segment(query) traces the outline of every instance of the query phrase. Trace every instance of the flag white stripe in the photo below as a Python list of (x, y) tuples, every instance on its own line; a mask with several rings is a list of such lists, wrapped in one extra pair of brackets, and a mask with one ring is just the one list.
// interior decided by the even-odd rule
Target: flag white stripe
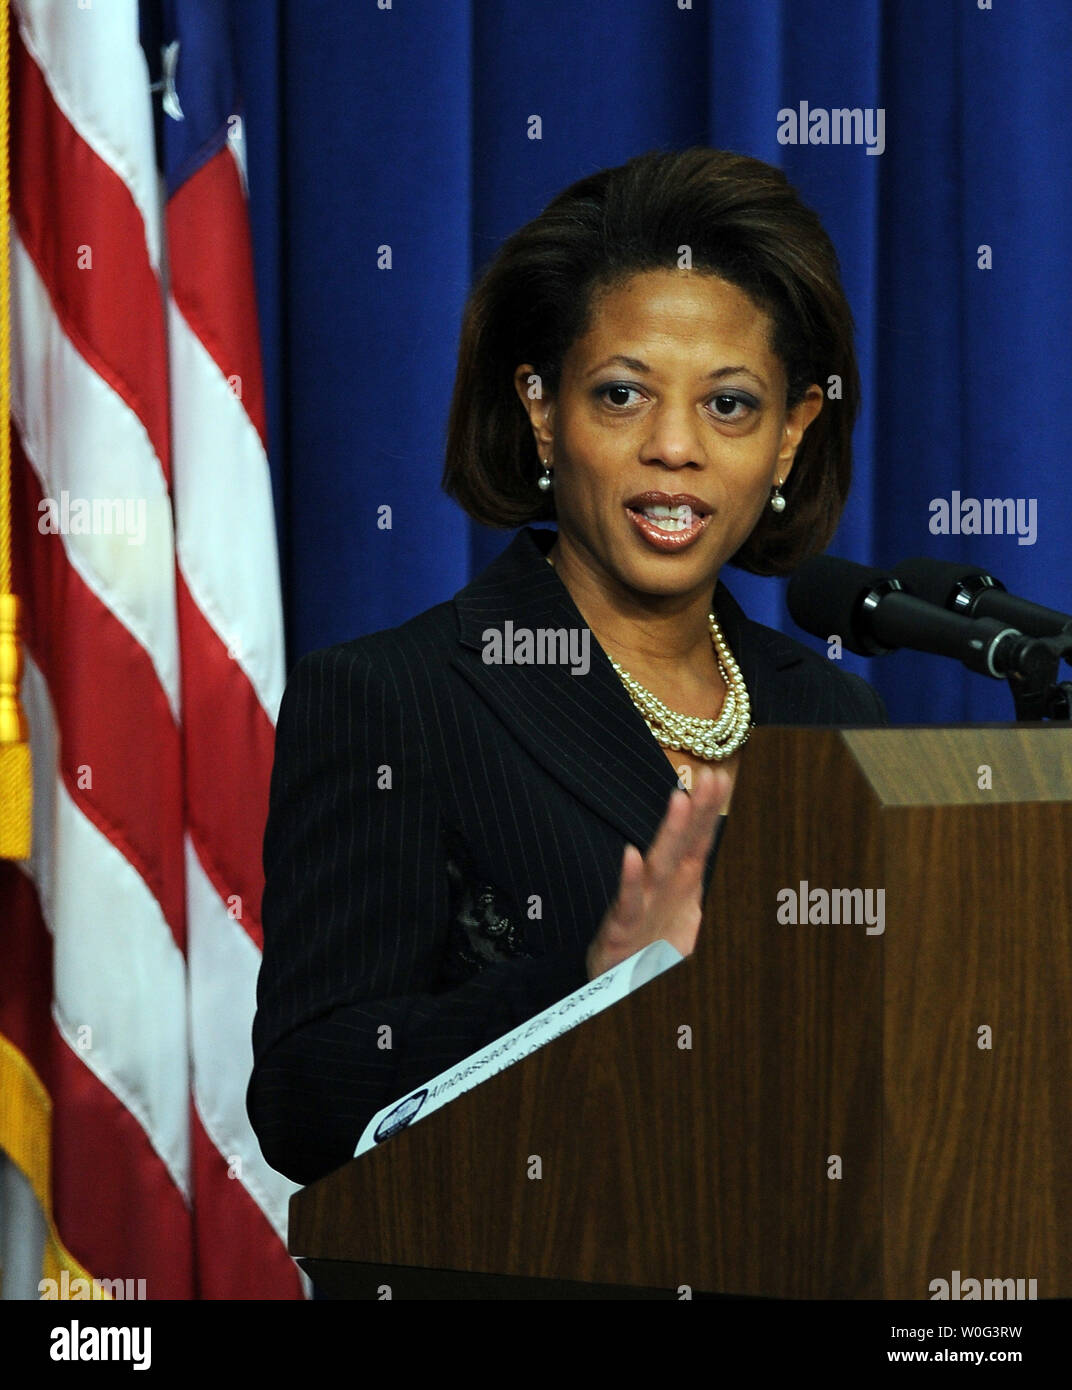
[(232, 918), (203, 870), (192, 842), (187, 836), (186, 853), (189, 933), (187, 956), (190, 990), (190, 1024), (195, 1100), (204, 1128), (229, 1165), (237, 1163), (235, 1173), (268, 1218), (281, 1240), (286, 1241), (288, 1200), (298, 1187), (266, 1164), (246, 1114), (245, 1093), (253, 1062), (251, 1036), (260, 954), (240, 922)]
[(20, 692), (30, 726), (33, 767), (33, 846), (28, 869), (37, 889), (43, 919), (53, 939), (53, 1016), (60, 1033), (77, 1056), (138, 1120), (181, 1192), (189, 1201), (188, 1070), (185, 963), (156, 899), (136, 870), (73, 802), (59, 774), (59, 734), (45, 677), (27, 653)]
[(137, 0), (98, 0), (84, 8), (74, 0), (16, 0), (21, 38), (42, 71), (55, 102), (82, 139), (123, 180), (143, 218), (149, 259), (155, 269), (160, 261), (162, 213), (157, 179), (149, 73), (139, 38), (139, 9)]
[(248, 155), (244, 131), (244, 117), (242, 127), (235, 126), (228, 130), (228, 146), (235, 161), (243, 193), (248, 201)]
[[(19, 350), (12, 357), (12, 410), (25, 451), (46, 496), (60, 506), (67, 492), (69, 517), (56, 516), (69, 530), (50, 539), (65, 548), (70, 563), (94, 594), (114, 613), (149, 655), (176, 719), (181, 705), (175, 586), (172, 509), (160, 463), (139, 417), (89, 365), (67, 337), (34, 264), (17, 236), (12, 237), (12, 333)], [(134, 534), (115, 534), (111, 507), (99, 506), (98, 523), (110, 516), (114, 534), (79, 534), (71, 508), (81, 499), (89, 506), (121, 500), (125, 527), (131, 522)]]
[(179, 563), (194, 600), (249, 679), (268, 717), (275, 722), (284, 683), (283, 631), (273, 504), (266, 454), (244, 406), (173, 300), (169, 300), (175, 510)]

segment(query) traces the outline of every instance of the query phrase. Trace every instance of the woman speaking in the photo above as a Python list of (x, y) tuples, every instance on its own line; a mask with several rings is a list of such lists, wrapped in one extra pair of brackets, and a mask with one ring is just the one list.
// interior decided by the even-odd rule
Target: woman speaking
[(760, 574), (784, 574), (829, 543), (847, 496), (859, 385), (848, 310), (831, 241), (777, 169), (744, 156), (702, 148), (642, 156), (574, 183), (505, 243), (470, 295), (464, 318), (442, 483), (478, 523), (520, 531), (503, 555), (451, 599), (393, 628), (308, 655), (292, 671), (280, 712), (265, 845), (264, 950), (259, 982), (249, 1114), (269, 1163), (304, 1184), (347, 1162), (370, 1116), (659, 937), (688, 954), (695, 945), (719, 817), (728, 805), (740, 752), (754, 724), (884, 724), (883, 704), (868, 684), (743, 613), (719, 578), (726, 563)]

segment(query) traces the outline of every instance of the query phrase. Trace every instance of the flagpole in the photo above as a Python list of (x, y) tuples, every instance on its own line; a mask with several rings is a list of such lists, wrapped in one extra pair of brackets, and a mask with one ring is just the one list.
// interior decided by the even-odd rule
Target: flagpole
[(10, 271), (10, 107), (9, 8), (5, 0), (0, 0), (0, 858), (28, 859), (31, 841), (32, 784), (28, 726), (19, 698), (22, 658), (19, 636), (19, 603), (12, 587), (12, 524), (10, 423), (11, 369)]

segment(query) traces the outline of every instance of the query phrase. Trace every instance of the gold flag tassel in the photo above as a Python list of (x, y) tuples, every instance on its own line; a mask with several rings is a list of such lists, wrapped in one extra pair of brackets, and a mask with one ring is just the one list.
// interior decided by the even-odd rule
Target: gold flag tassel
[[(31, 764), (27, 722), (19, 700), (18, 691), (21, 672), (21, 652), (18, 640), (16, 595), (0, 591), (0, 859), (28, 859), (31, 846), (32, 792)], [(0, 507), (8, 499), (0, 493)]]
[(12, 534), (10, 421), (11, 363), (10, 273), (9, 215), (10, 203), (9, 148), (10, 111), (8, 5), (3, 3), (0, 18), (0, 858), (27, 859), (31, 851), (32, 781), (27, 721), (19, 699), (22, 659), (19, 641), (19, 601), (12, 591)]

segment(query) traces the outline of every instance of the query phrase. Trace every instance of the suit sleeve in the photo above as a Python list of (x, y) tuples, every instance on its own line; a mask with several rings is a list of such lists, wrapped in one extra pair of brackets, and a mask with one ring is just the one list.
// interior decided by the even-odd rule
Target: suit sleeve
[(294, 668), (280, 708), (264, 851), (263, 950), (253, 1031), (254, 1066), (247, 1097), (250, 1119), (269, 1164), (301, 1184), (312, 1181), (346, 1162), (370, 1117), (378, 1110), (586, 983), (585, 945), (537, 958), (496, 963), (452, 990), (437, 987), (448, 936), (449, 894), (442, 820), (413, 700), (407, 708), (388, 668), (352, 646), (312, 653)]

